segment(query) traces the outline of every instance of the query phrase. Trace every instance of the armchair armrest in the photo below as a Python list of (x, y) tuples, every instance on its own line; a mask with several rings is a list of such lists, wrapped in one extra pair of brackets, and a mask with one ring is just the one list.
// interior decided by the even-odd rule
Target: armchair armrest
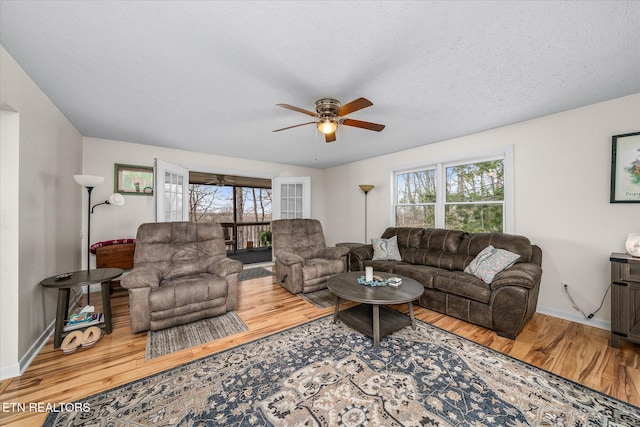
[(360, 271), (364, 270), (363, 261), (372, 259), (374, 253), (373, 246), (371, 244), (354, 247), (350, 249), (350, 266), (352, 271)]
[(374, 252), (373, 247), (373, 246), (369, 244), (370, 245), (364, 245), (353, 248), (352, 247), (350, 251), (352, 256), (358, 257), (361, 260), (371, 260), (373, 257)]
[(324, 247), (319, 252), (319, 257), (323, 258), (332, 259), (338, 259), (342, 257), (347, 255), (351, 250), (347, 247)]
[(303, 260), (305, 259), (300, 256), (289, 252), (282, 252), (277, 256), (277, 260), (284, 265), (288, 265), (286, 266), (297, 264), (303, 264), (304, 266), (305, 261)]
[(516, 264), (497, 274), (490, 285), (492, 291), (507, 286), (516, 286), (531, 289), (539, 286), (541, 280), (542, 268), (536, 264), (530, 263), (516, 263)]
[(157, 289), (162, 279), (162, 273), (159, 269), (149, 266), (140, 266), (132, 268), (132, 271), (121, 280), (121, 286), (126, 289), (143, 288), (147, 287), (153, 290)]
[(219, 262), (213, 263), (209, 268), (208, 272), (217, 275), (221, 277), (225, 277), (231, 274), (239, 273), (243, 270), (243, 266), (242, 262), (228, 258), (224, 258)]

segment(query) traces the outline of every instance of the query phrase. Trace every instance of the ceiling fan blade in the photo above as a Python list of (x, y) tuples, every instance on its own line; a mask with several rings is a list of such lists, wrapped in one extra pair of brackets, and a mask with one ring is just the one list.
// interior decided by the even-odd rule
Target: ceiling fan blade
[(315, 120), (311, 122), (308, 122), (291, 126), (275, 130), (273, 130), (273, 132), (277, 132), (293, 128), (310, 124), (316, 124)]
[(328, 143), (336, 141), (336, 137), (335, 132), (333, 132), (329, 134), (325, 134), (325, 138), (327, 144)]
[(362, 109), (374, 105), (370, 101), (366, 99), (361, 97), (351, 102), (341, 106), (339, 110), (337, 111), (337, 115), (341, 117)]
[(365, 129), (380, 132), (385, 128), (385, 125), (368, 122), (358, 120), (350, 119), (344, 119), (339, 122), (347, 126), (351, 126)]
[(317, 113), (313, 112), (297, 107), (287, 104), (276, 104), (276, 106), (277, 106), (295, 111), (305, 114), (315, 117), (317, 117)]

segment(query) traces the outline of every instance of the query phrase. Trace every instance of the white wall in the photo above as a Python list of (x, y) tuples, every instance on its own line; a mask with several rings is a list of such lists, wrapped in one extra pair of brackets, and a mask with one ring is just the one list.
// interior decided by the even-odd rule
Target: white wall
[[(153, 166), (154, 157), (192, 170), (267, 178), (293, 176), (310, 176), (312, 192), (311, 216), (325, 221), (323, 170), (221, 156), (118, 141), (93, 138), (84, 138), (84, 148), (83, 155), (84, 173), (106, 177), (105, 183), (94, 188), (92, 195), (92, 205), (106, 200), (114, 191), (114, 163), (144, 166)], [(91, 220), (91, 243), (118, 238), (135, 238), (137, 228), (141, 223), (154, 221), (154, 198), (149, 196), (125, 195), (125, 205), (120, 207), (110, 206), (100, 206), (96, 208)], [(92, 255), (91, 264), (95, 265), (95, 259)], [(86, 247), (85, 240), (82, 247)]]
[(358, 184), (375, 184), (368, 197), (368, 237), (379, 236), (389, 224), (391, 197), (390, 170), (453, 159), (469, 157), (510, 145), (514, 146), (515, 233), (527, 236), (543, 250), (543, 276), (539, 300), (539, 311), (605, 328), (609, 327), (610, 316), (609, 295), (602, 310), (589, 322), (574, 309), (565, 294), (561, 294), (560, 283), (567, 282), (573, 298), (588, 315), (598, 308), (610, 282), (609, 256), (611, 252), (625, 252), (624, 244), (628, 233), (640, 229), (640, 204), (609, 204), (611, 162), (611, 136), (640, 131), (640, 94), (630, 96), (467, 136), (325, 170), (325, 184), (333, 206), (340, 206), (339, 215), (328, 215), (325, 227), (330, 241), (364, 241), (364, 196)]
[[(43, 289), (39, 284), (42, 279), (63, 272), (79, 269), (80, 248), (78, 231), (81, 219), (81, 188), (74, 182), (72, 175), (81, 171), (82, 138), (79, 133), (4, 49), (0, 46), (0, 105), (2, 109), (2, 174), (0, 189), (3, 204), (1, 253), (2, 261), (0, 316), (0, 378), (18, 375), (45, 341), (55, 316), (57, 291)], [(7, 207), (13, 211), (9, 217), (3, 213)], [(7, 133), (5, 125), (15, 128)], [(15, 122), (19, 123), (16, 137)], [(12, 176), (6, 180), (6, 173)]]

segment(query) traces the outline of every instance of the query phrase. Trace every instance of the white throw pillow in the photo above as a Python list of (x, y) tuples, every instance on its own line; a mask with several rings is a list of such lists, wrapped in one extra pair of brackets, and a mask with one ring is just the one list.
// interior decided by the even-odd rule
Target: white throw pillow
[(501, 249), (497, 249), (490, 245), (481, 251), (468, 266), (464, 270), (465, 273), (474, 275), (484, 281), (485, 283), (490, 284), (495, 276), (500, 272), (513, 265), (520, 256), (511, 252)]
[(385, 260), (402, 261), (397, 242), (397, 236), (393, 236), (391, 239), (373, 238), (371, 240), (374, 251), (373, 260)]

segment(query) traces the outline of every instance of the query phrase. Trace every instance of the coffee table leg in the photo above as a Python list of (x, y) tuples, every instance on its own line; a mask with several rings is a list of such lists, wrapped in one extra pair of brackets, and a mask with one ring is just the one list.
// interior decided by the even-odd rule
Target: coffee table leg
[(412, 327), (414, 330), (416, 329), (416, 325), (414, 313), (413, 306), (412, 302), (408, 302), (409, 316), (411, 321)]
[(64, 322), (67, 316), (68, 308), (69, 304), (70, 288), (59, 288), (58, 291), (58, 295), (56, 315), (54, 335), (54, 349), (60, 348), (63, 339), (62, 334), (63, 334)]
[(337, 323), (338, 318), (339, 310), (341, 299), (340, 297), (336, 296), (336, 304), (334, 314), (334, 323)]
[(106, 334), (111, 334), (112, 330), (112, 315), (110, 299), (110, 281), (100, 283), (101, 287), (103, 310), (104, 314), (105, 330)]
[(373, 311), (373, 322), (374, 348), (378, 348), (379, 347), (380, 337), (380, 333), (379, 310), (379, 306), (378, 304), (374, 304), (372, 305)]

